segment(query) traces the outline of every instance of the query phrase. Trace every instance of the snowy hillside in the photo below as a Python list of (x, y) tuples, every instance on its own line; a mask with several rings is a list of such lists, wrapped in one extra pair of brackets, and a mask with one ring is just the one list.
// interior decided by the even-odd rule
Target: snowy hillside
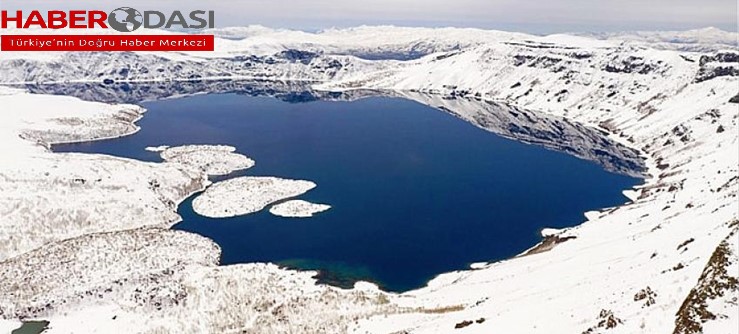
[[(472, 310), (458, 315), (428, 316), (424, 321), (403, 315), (363, 322), (358, 328), (382, 329), (387, 332), (413, 328), (413, 332), (441, 332), (455, 324), (474, 332), (546, 332), (701, 333), (737, 333), (736, 275), (738, 263), (728, 254), (720, 269), (709, 269), (712, 258), (729, 250), (730, 234), (737, 229), (737, 194), (739, 154), (737, 139), (737, 51), (696, 56), (636, 47), (575, 47), (565, 42), (483, 45), (447, 55), (426, 57), (400, 69), (319, 86), (323, 89), (383, 89), (420, 91), (435, 94), (501, 100), (526, 108), (562, 116), (607, 130), (624, 143), (642, 151), (649, 159), (652, 177), (633, 194), (634, 203), (588, 214), (589, 222), (555, 237), (564, 243), (542, 253), (482, 267), (475, 271), (440, 276), (429, 287), (410, 294), (409, 305), (456, 301)], [(716, 271), (724, 273), (718, 282), (704, 283)], [(700, 298), (683, 298), (689, 290), (703, 291)], [(495, 291), (480, 296), (478, 290), (482, 286)], [(478, 323), (477, 319), (493, 319), (494, 324)], [(590, 308), (590, 317), (582, 314)]]
[[(215, 30), (217, 51), (210, 53), (61, 53), (50, 55), (0, 53), (0, 82), (86, 82), (82, 88), (37, 85), (31, 90), (89, 97), (97, 91), (109, 102), (188, 95), (203, 88), (202, 83), (177, 83), (174, 93), (155, 83), (146, 92), (124, 89), (126, 82), (223, 78), (296, 79), (307, 81), (325, 97), (353, 98), (376, 92), (410, 98), (446, 111), (488, 131), (595, 160), (603, 145), (591, 133), (600, 130), (631, 150), (614, 149), (611, 154), (633, 163), (635, 150), (646, 160), (648, 176), (644, 184), (624, 193), (632, 200), (620, 206), (586, 213), (586, 223), (563, 231), (545, 229), (543, 242), (518, 257), (439, 276), (424, 288), (401, 294), (386, 293), (365, 282), (350, 290), (313, 284), (312, 273), (288, 271), (269, 264), (217, 265), (219, 247), (204, 237), (165, 229), (178, 220), (175, 205), (189, 194), (208, 186), (203, 171), (185, 164), (151, 163), (98, 155), (49, 153), (48, 143), (117, 137), (137, 131), (134, 121), (145, 113), (137, 106), (84, 101), (71, 97), (30, 94), (26, 91), (0, 87), (0, 145), (9, 157), (0, 161), (0, 319), (0, 329), (17, 327), (20, 319), (45, 319), (51, 322), (49, 333), (66, 333), (83, 328), (103, 332), (404, 333), (739, 333), (739, 214), (737, 210), (739, 184), (739, 50), (730, 43), (720, 51), (715, 46), (738, 34), (705, 30), (689, 32), (676, 41), (666, 33), (640, 34), (638, 39), (605, 35), (603, 40), (567, 35), (537, 36), (481, 30), (366, 27), (311, 33), (251, 27)], [(287, 99), (316, 97), (275, 92), (266, 86), (255, 91)], [(680, 45), (650, 47), (651, 39)], [(218, 89), (228, 91), (239, 87), (225, 81)], [(565, 141), (550, 138), (552, 133), (564, 134)]]

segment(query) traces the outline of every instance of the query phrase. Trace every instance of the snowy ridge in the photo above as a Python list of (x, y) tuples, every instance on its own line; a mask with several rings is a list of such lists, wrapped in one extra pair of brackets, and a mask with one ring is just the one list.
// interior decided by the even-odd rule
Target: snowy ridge
[(192, 57), (172, 60), (169, 55), (158, 54), (110, 53), (63, 53), (53, 60), (21, 59), (0, 60), (0, 72), (5, 73), (0, 82), (11, 83), (38, 82), (42, 83), (65, 82), (85, 82), (112, 83), (116, 81), (146, 81), (195, 80), (204, 78), (290, 80), (323, 81), (342, 77), (353, 72), (380, 69), (382, 64), (377, 64), (347, 56), (324, 56), (311, 52), (288, 49), (277, 53), (265, 56), (252, 55), (210, 59), (206, 61)]
[[(325, 81), (343, 80), (355, 76), (367, 79), (368, 72), (382, 77), (411, 65), (408, 61), (435, 54), (439, 60), (456, 55), (469, 55), (468, 50), (477, 49), (491, 53), (511, 53), (512, 49), (519, 51), (517, 61), (524, 62), (538, 54), (546, 54), (552, 57), (539, 59), (535, 66), (548, 66), (547, 62), (571, 59), (575, 61), (593, 58), (603, 63), (612, 62), (609, 67), (614, 71), (622, 70), (642, 74), (666, 64), (639, 64), (640, 57), (635, 54), (648, 50), (644, 43), (627, 43), (615, 40), (599, 40), (569, 35), (540, 36), (474, 29), (436, 28), (408, 28), (382, 26), (330, 30), (314, 33), (258, 27), (216, 29), (207, 32), (230, 38), (216, 38), (216, 52), (69, 53), (9, 52), (0, 53), (0, 72), (5, 73), (0, 82), (22, 82), (39, 83), (62, 82), (121, 82), (210, 79), (246, 79)], [(8, 29), (8, 34), (29, 34), (35, 30)], [(724, 40), (737, 34), (712, 29)], [(143, 30), (145, 34), (172, 33), (158, 30)], [(686, 61), (694, 60), (697, 54), (682, 55)], [(721, 49), (737, 49), (733, 44), (722, 44)], [(563, 70), (570, 64), (559, 62), (557, 67)], [(53, 33), (71, 33), (64, 29)], [(620, 58), (634, 55), (638, 59)], [(101, 32), (92, 30), (85, 33)]]
[[(141, 273), (157, 272), (159, 263), (169, 268), (168, 274), (135, 283), (156, 297), (137, 304), (137, 291), (96, 299), (46, 308), (44, 301), (27, 302), (16, 295), (56, 298), (46, 292), (64, 285), (57, 280), (35, 280), (39, 294), (19, 288), (0, 295), (4, 312), (0, 326), (16, 326), (16, 315), (50, 319), (50, 333), (69, 332), (83, 318), (90, 329), (180, 333), (212, 331), (331, 333), (338, 332), (377, 333), (492, 333), (737, 333), (739, 308), (735, 300), (739, 267), (736, 246), (739, 151), (737, 97), (736, 49), (700, 54), (653, 49), (634, 44), (558, 35), (486, 41), (405, 61), (387, 60), (369, 61), (350, 56), (322, 53), (305, 64), (290, 51), (272, 64), (260, 63), (242, 72), (278, 79), (293, 74), (326, 81), (317, 87), (325, 91), (388, 90), (491, 101), (503, 101), (522, 108), (560, 117), (609, 132), (614, 140), (640, 151), (647, 159), (649, 178), (630, 195), (634, 200), (621, 206), (586, 213), (586, 223), (547, 237), (551, 243), (515, 258), (437, 277), (427, 287), (399, 295), (384, 293), (365, 283), (349, 291), (315, 285), (310, 273), (282, 270), (273, 265), (254, 264), (214, 267), (208, 254), (182, 267), (168, 265), (170, 259), (141, 263)], [(173, 204), (203, 184), (202, 171), (94, 155), (52, 154), (17, 135), (32, 128), (30, 139), (85, 138), (130, 133), (134, 128), (116, 126), (104, 134), (90, 129), (108, 122), (92, 122), (98, 115), (84, 111), (98, 108), (110, 115), (132, 106), (111, 106), (64, 97), (38, 96), (2, 89), (0, 103), (25, 112), (3, 113), (0, 134), (7, 149), (19, 158), (0, 161), (0, 207), (3, 214), (4, 260), (0, 264), (9, 270), (19, 270), (14, 263), (39, 263), (50, 255), (34, 249), (48, 242), (61, 259), (67, 251), (90, 254), (87, 244), (62, 241), (95, 233), (154, 225), (165, 227), (177, 218)], [(158, 55), (65, 55), (66, 60), (0, 59), (0, 71), (5, 81), (74, 80), (101, 82), (101, 78), (119, 80), (121, 65), (136, 68), (124, 80), (182, 78), (199, 70), (216, 71), (227, 59), (181, 59), (163, 67), (162, 76), (142, 72), (139, 66), (165, 63)], [(96, 254), (97, 270), (81, 270), (81, 275), (115, 277), (120, 270), (106, 265), (108, 251)], [(217, 253), (217, 249), (190, 236), (198, 249), (174, 248), (173, 258), (190, 258), (193, 252)], [(23, 275), (28, 279), (77, 266), (43, 268)], [(95, 293), (104, 284), (88, 277), (78, 289)], [(331, 60), (342, 60), (342, 70), (325, 71), (319, 65)], [(125, 238), (105, 244), (116, 252), (130, 245)], [(18, 286), (16, 277), (1, 277), (0, 286)], [(63, 106), (50, 117), (38, 105)], [(76, 57), (87, 66), (78, 68), (66, 62)], [(95, 211), (93, 201), (114, 203)], [(59, 217), (52, 225), (42, 225), (47, 216)], [(65, 198), (84, 199), (75, 207)], [(116, 183), (100, 189), (94, 182)], [(72, 291), (59, 291), (62, 296), (78, 296)], [(69, 170), (82, 176), (69, 179)], [(81, 121), (58, 121), (75, 116)], [(127, 174), (110, 179), (122, 169)], [(152, 191), (151, 180), (161, 185)], [(34, 169), (21, 168), (30, 162)], [(147, 251), (157, 255), (156, 246)]]
[(726, 49), (734, 49), (739, 47), (739, 41), (735, 32), (728, 32), (712, 27), (683, 31), (642, 31), (610, 33), (601, 33), (579, 34), (578, 35), (607, 40), (623, 41), (632, 43), (636, 43), (659, 49), (695, 52), (711, 52), (720, 51)]
[(320, 50), (329, 54), (338, 54), (351, 55), (366, 59), (388, 59), (407, 60), (433, 53), (460, 49), (489, 42), (528, 38), (528, 34), (467, 28), (427, 28), (384, 26), (364, 26), (341, 29), (329, 29), (313, 33), (280, 29), (272, 29), (260, 26), (210, 29), (202, 32), (234, 40), (231, 48), (263, 51), (273, 47), (272, 51), (288, 48), (316, 51)]

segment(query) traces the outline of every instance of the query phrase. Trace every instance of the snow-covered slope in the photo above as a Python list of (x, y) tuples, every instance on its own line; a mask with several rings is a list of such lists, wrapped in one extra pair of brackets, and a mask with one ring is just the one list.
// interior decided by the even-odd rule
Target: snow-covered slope
[(95, 103), (81, 104), (77, 98), (54, 96), (32, 95), (0, 88), (0, 105), (4, 107), (1, 114), (0, 149), (4, 154), (0, 164), (0, 210), (2, 217), (0, 228), (0, 259), (6, 259), (49, 243), (88, 234), (147, 226), (169, 227), (179, 220), (175, 204), (203, 186), (206, 179), (197, 170), (159, 164), (149, 164), (131, 160), (107, 156), (83, 154), (49, 154), (46, 148), (50, 144), (62, 142), (94, 140), (121, 136), (133, 133), (138, 129), (132, 122), (139, 118), (144, 110), (138, 106)]
[[(201, 237), (146, 227), (166, 227), (177, 219), (173, 204), (204, 184), (203, 172), (183, 165), (151, 164), (99, 155), (53, 154), (34, 144), (124, 135), (137, 129), (130, 123), (143, 112), (134, 106), (86, 102), (66, 97), (39, 96), (3, 88), (0, 103), (3, 107), (0, 144), (13, 158), (0, 160), (0, 209), (5, 249), (0, 264), (4, 271), (22, 274), (1, 276), (0, 305), (0, 326), (13, 327), (18, 316), (51, 319), (50, 333), (78, 330), (82, 320), (86, 331), (173, 332), (428, 333), (739, 333), (737, 233), (739, 181), (739, 81), (737, 48), (701, 53), (651, 49), (642, 43), (561, 35), (543, 37), (483, 31), (378, 27), (365, 27), (314, 34), (264, 29), (225, 30), (214, 54), (100, 53), (59, 54), (51, 58), (0, 54), (1, 81), (126, 81), (223, 77), (296, 78), (324, 81), (315, 87), (328, 93), (364, 89), (391, 91), (441, 108), (489, 130), (587, 157), (600, 145), (577, 126), (556, 126), (561, 118), (611, 133), (611, 138), (642, 153), (650, 170), (645, 184), (627, 193), (632, 202), (586, 214), (587, 223), (562, 231), (547, 230), (546, 240), (521, 256), (492, 264), (476, 264), (473, 270), (443, 274), (421, 289), (398, 295), (384, 293), (365, 283), (350, 291), (315, 285), (310, 273), (299, 273), (261, 264), (216, 267), (217, 247)], [(510, 127), (519, 109), (531, 116), (527, 132)], [(367, 60), (368, 55), (409, 54), (421, 50), (409, 60)], [(582, 145), (541, 138), (557, 130), (570, 135)], [(499, 108), (479, 107), (493, 101), (515, 105)], [(133, 240), (139, 249), (126, 256)], [(386, 33), (385, 38), (370, 39), (378, 31)], [(66, 266), (43, 262), (52, 257)], [(136, 256), (149, 256), (136, 267)], [(159, 243), (171, 254), (160, 254)]]
[[(536, 332), (549, 333), (594, 332), (653, 333), (672, 331), (679, 333), (699, 333), (704, 323), (723, 324), (721, 328), (706, 324), (718, 333), (737, 333), (737, 284), (717, 284), (700, 300), (686, 299), (686, 291), (706, 289), (700, 274), (705, 268), (723, 240), (736, 230), (739, 151), (737, 129), (739, 81), (736, 76), (738, 50), (702, 55), (688, 55), (633, 46), (573, 46), (572, 38), (549, 37), (547, 42), (502, 43), (473, 47), (462, 51), (424, 57), (403, 68), (320, 85), (325, 90), (364, 89), (412, 90), (444, 95), (500, 100), (530, 109), (561, 116), (611, 132), (616, 139), (643, 152), (649, 159), (651, 178), (633, 195), (634, 203), (588, 214), (589, 221), (558, 236), (563, 243), (546, 252), (493, 264), (474, 271), (443, 275), (432, 282), (429, 287), (406, 295), (409, 305), (456, 302), (467, 307), (467, 312), (428, 316), (424, 319), (403, 315), (371, 319), (357, 327), (374, 331), (444, 332), (458, 325), (468, 332)], [(739, 264), (732, 260), (720, 261), (726, 273), (738, 272)], [(728, 274), (724, 281), (735, 282), (736, 274)]]

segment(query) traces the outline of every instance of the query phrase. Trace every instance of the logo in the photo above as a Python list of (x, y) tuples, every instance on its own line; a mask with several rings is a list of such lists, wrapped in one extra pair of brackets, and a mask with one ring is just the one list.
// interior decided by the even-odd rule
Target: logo
[(109, 13), (107, 21), (110, 28), (114, 29), (120, 32), (131, 32), (141, 27), (143, 23), (143, 17), (139, 11), (133, 8), (127, 7), (122, 7), (115, 9)]
[[(139, 10), (129, 7), (118, 7), (109, 12), (98, 10), (51, 10), (45, 11), (33, 10), (24, 12), (20, 10), (0, 10), (0, 28), (33, 29), (27, 33), (17, 34), (3, 34), (0, 38), (0, 51), (180, 51), (212, 51), (216, 48), (214, 35), (198, 34), (162, 34), (150, 33), (141, 35), (131, 34), (141, 28), (157, 29), (157, 28), (182, 30), (192, 29), (215, 28), (214, 11), (196, 10), (186, 13), (176, 10), (167, 13), (155, 10)], [(87, 34), (83, 33), (45, 34), (41, 31), (46, 29), (110, 29), (121, 33), (109, 34), (97, 34), (95, 30)]]
[(197, 10), (189, 12), (187, 15), (178, 10), (166, 14), (160, 11), (153, 10), (139, 11), (130, 7), (122, 7), (112, 10), (109, 14), (102, 11), (73, 10), (69, 11), (53, 10), (47, 11), (44, 16), (39, 10), (34, 10), (26, 15), (20, 10), (14, 11), (0, 10), (0, 27), (4, 29), (10, 27), (21, 29), (37, 28), (46, 29), (60, 29), (69, 28), (74, 29), (111, 28), (120, 32), (132, 32), (142, 27), (151, 29), (162, 28), (199, 29), (215, 27), (215, 18), (214, 11)]

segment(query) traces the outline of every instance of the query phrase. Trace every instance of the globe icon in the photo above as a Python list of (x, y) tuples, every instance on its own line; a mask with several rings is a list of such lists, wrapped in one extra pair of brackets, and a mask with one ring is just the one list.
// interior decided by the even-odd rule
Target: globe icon
[(133, 8), (127, 7), (120, 7), (110, 12), (108, 16), (108, 25), (112, 28), (118, 31), (123, 32), (131, 32), (142, 26), (143, 18), (140, 12)]

